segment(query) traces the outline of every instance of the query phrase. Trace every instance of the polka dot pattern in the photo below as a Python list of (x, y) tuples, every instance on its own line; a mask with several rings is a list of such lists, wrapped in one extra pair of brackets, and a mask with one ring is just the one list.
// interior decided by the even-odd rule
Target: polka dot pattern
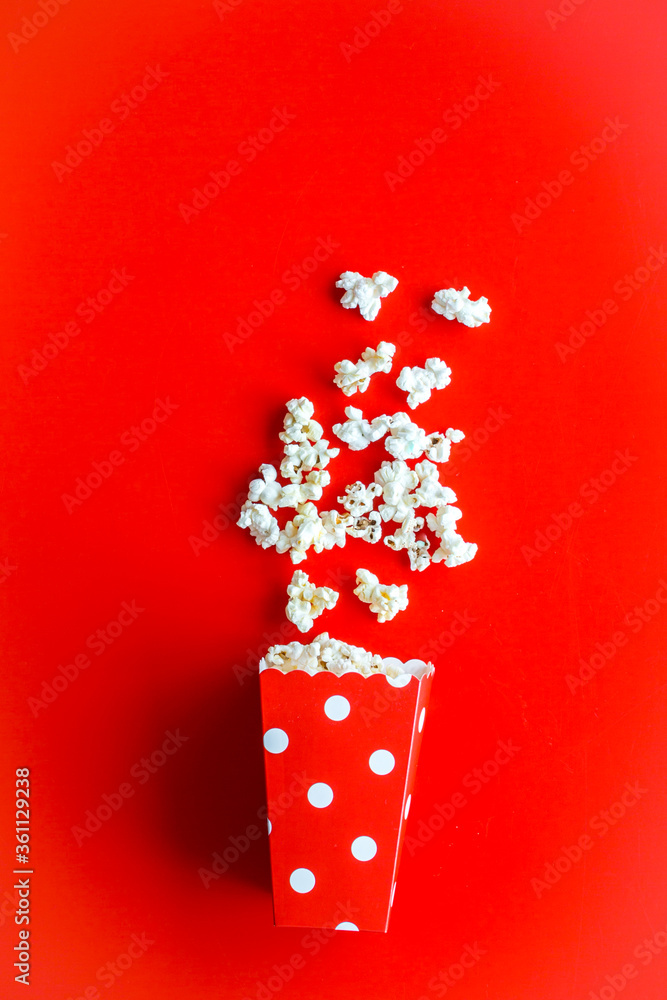
[(271, 834), (272, 830), (272, 825), (271, 821), (268, 817), (267, 820), (267, 830), (269, 835)]
[(328, 698), (324, 705), (324, 711), (326, 716), (333, 721), (341, 721), (347, 718), (350, 713), (351, 709), (349, 700), (343, 696), (335, 695)]
[(300, 894), (305, 894), (311, 892), (315, 885), (316, 881), (314, 874), (310, 869), (304, 867), (293, 870), (289, 879), (291, 888), (296, 892)]
[(310, 786), (307, 793), (307, 798), (311, 805), (319, 809), (328, 807), (332, 802), (334, 797), (332, 788), (327, 783), (319, 782)]
[(393, 771), (395, 764), (395, 759), (393, 754), (389, 751), (385, 749), (380, 749), (373, 752), (369, 758), (369, 767), (376, 775), (386, 775)]
[(277, 754), (284, 752), (287, 748), (289, 744), (289, 739), (287, 734), (282, 728), (272, 728), (265, 732), (263, 741), (265, 749), (270, 753)]
[(377, 844), (375, 840), (368, 836), (359, 836), (352, 842), (351, 849), (352, 854), (358, 861), (368, 861), (374, 858), (377, 853)]
[(343, 921), (335, 926), (334, 930), (360, 931), (359, 930), (358, 926), (352, 922), (348, 921)]

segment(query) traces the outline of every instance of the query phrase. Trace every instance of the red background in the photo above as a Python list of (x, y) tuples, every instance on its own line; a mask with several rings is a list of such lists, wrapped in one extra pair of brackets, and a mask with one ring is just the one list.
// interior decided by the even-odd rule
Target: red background
[[(665, 878), (665, 608), (655, 598), (664, 574), (664, 331), (667, 314), (664, 266), (626, 296), (615, 283), (640, 268), (665, 237), (664, 9), (655, 1), (586, 0), (556, 21), (541, 0), (405, 3), (382, 30), (364, 28), (386, 4), (244, 1), (219, 12), (207, 1), (72, 0), (35, 31), (36, 3), (11, 1), (0, 14), (5, 86), (0, 241), (3, 319), (2, 593), (7, 690), (3, 702), (1, 995), (23, 996), (13, 979), (14, 768), (32, 769), (32, 996), (46, 999), (85, 996), (150, 997), (429, 998), (443, 994), (443, 978), (467, 947), (485, 952), (447, 993), (473, 1000), (573, 1000), (616, 990), (642, 1000), (663, 997), (667, 972)], [(406, 408), (392, 377), (379, 376), (365, 396), (346, 400), (331, 383), (333, 363), (382, 339), (401, 343), (394, 370), (439, 354), (453, 369), (452, 385), (414, 413), (429, 431), (459, 426), (468, 435), (446, 478), (458, 492), (463, 537), (481, 547), (471, 565), (414, 574), (390, 551), (357, 543), (305, 563), (316, 582), (337, 571), (342, 597), (321, 628), (382, 653), (412, 657), (429, 637), (443, 635), (407, 836), (389, 934), (341, 934), (308, 951), (302, 930), (273, 928), (266, 837), (253, 841), (226, 873), (205, 887), (198, 871), (252, 825), (264, 800), (257, 677), (237, 675), (281, 625), (291, 563), (232, 526), (202, 547), (203, 528), (241, 493), (261, 462), (278, 460), (282, 407), (289, 397), (308, 394), (327, 428), (358, 400), (369, 415)], [(373, 325), (338, 307), (334, 279), (345, 269), (385, 269), (401, 280)], [(465, 285), (492, 303), (492, 323), (475, 331), (439, 318), (420, 333), (413, 314), (441, 287)], [(359, 564), (410, 587), (410, 609), (381, 627), (350, 593)], [(58, 352), (42, 350), (110, 280), (113, 268), (133, 276), (124, 290)], [(179, 208), (232, 159), (242, 167), (226, 188), (186, 223)], [(224, 337), (276, 288), (285, 298), (250, 338), (230, 350)], [(80, 845), (72, 829), (128, 782), (134, 794)], [(142, 612), (100, 656), (85, 643), (133, 600)], [(70, 513), (63, 498), (116, 450), (124, 461)], [(402, 184), (385, 177), (438, 127), (448, 136)], [(271, 122), (276, 107), (296, 117), (250, 162), (238, 147)], [(153, 942), (123, 975), (101, 982), (96, 971), (126, 951), (133, 933)], [(557, 348), (610, 298), (618, 310), (562, 360)], [(548, 888), (534, 882), (585, 833), (593, 845)], [(105, 118), (114, 128), (67, 173), (53, 167)], [(310, 255), (321, 237), (337, 247), (295, 291), (283, 279)], [(30, 703), (81, 653), (91, 662), (49, 705)], [(492, 759), (499, 739), (521, 748), (479, 791), (470, 773)], [(379, 445), (338, 468), (336, 486), (370, 472), (384, 455)], [(122, 95), (140, 85), (150, 65), (168, 75), (122, 118)], [(600, 818), (635, 781), (645, 791), (603, 835)], [(169, 730), (187, 740), (146, 779), (140, 761), (159, 750)], [(450, 110), (474, 93), (481, 74), (499, 85), (464, 121)], [(592, 160), (575, 152), (601, 135), (608, 117), (626, 127)], [(158, 399), (176, 408), (143, 442), (131, 430), (152, 415)], [(441, 830), (436, 809), (458, 792), (466, 803)], [(574, 692), (567, 683), (592, 656), (600, 669)], [(305, 962), (287, 983), (274, 976), (295, 953)], [(446, 649), (455, 613), (475, 621)], [(497, 431), (485, 430), (490, 408), (507, 415)], [(546, 186), (532, 221), (516, 219)], [(630, 455), (625, 471), (611, 472), (617, 450)], [(555, 179), (568, 168), (573, 180), (559, 194)]]

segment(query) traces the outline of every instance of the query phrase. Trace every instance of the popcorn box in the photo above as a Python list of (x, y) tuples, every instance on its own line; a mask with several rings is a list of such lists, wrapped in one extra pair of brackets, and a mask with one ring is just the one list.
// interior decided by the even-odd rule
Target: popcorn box
[(352, 669), (339, 675), (324, 669), (313, 673), (300, 669), (284, 671), (261, 661), (260, 680), (269, 835), (275, 926), (387, 931), (394, 898), (397, 872), (409, 811), (434, 667), (420, 660), (402, 661), (385, 657), (383, 662), (408, 672), (392, 677), (380, 672), (367, 676)]

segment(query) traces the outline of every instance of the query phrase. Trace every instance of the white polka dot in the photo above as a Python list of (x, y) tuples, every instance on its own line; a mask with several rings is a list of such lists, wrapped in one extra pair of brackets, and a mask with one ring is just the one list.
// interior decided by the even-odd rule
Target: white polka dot
[(269, 752), (275, 754), (282, 753), (287, 747), (289, 743), (289, 739), (286, 732), (279, 728), (272, 728), (265, 732), (263, 741), (265, 749)]
[(350, 703), (347, 698), (339, 695), (334, 695), (327, 699), (324, 706), (324, 711), (327, 717), (333, 721), (340, 721), (346, 718), (350, 712)]
[(289, 881), (291, 886), (294, 891), (303, 894), (310, 892), (315, 885), (315, 876), (308, 868), (297, 868), (291, 873)]
[(411, 794), (409, 794), (407, 799), (406, 802), (404, 812), (404, 819), (407, 820), (410, 808), (411, 802)]
[(348, 921), (343, 921), (337, 925), (334, 929), (337, 930), (358, 931), (359, 929), (357, 925), (352, 922)]
[(319, 782), (310, 786), (307, 793), (308, 800), (310, 804), (317, 808), (324, 808), (330, 805), (333, 799), (333, 790), (327, 783)]
[(425, 707), (423, 707), (421, 711), (418, 723), (418, 732), (421, 733), (424, 724), (425, 716)]
[(360, 836), (353, 841), (351, 847), (351, 851), (354, 857), (360, 861), (367, 861), (372, 859), (377, 853), (377, 845), (373, 838), (366, 836)]
[(270, 819), (268, 817), (267, 819), (267, 827), (268, 833), (270, 836), (272, 829), (272, 824)]
[(402, 673), (395, 677), (392, 677), (386, 674), (388, 683), (392, 686), (399, 688), (403, 687), (409, 684), (412, 676), (412, 674), (408, 673)]
[(369, 766), (374, 773), (380, 775), (385, 775), (389, 773), (394, 769), (395, 763), (395, 759), (392, 753), (384, 749), (373, 751), (369, 758)]
[(396, 882), (394, 882), (392, 889), (390, 902), (390, 906), (393, 906), (395, 890), (396, 890)]

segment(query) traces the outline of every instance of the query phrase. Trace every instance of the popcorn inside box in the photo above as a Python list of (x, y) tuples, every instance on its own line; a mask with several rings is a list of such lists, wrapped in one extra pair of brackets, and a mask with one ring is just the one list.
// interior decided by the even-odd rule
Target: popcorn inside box
[[(275, 924), (285, 926), (384, 931), (388, 928), (434, 668), (430, 663), (379, 656), (323, 633), (309, 642), (270, 647), (259, 668)], [(453, 449), (466, 435), (459, 429), (428, 431), (404, 411), (366, 416), (358, 406), (345, 407), (345, 420), (332, 425), (341, 447), (331, 445), (315, 416), (313, 403), (306, 396), (288, 401), (282, 430), (283, 456), (279, 466), (264, 464), (251, 484), (238, 521), (263, 549), (274, 547), (298, 566), (314, 553), (361, 542), (385, 545), (400, 555), (403, 572), (423, 572), (436, 563), (449, 568), (465, 565), (476, 556), (477, 545), (463, 540), (456, 527), (461, 514), (454, 491), (439, 479)], [(301, 633), (310, 632), (316, 619), (336, 606), (340, 593), (296, 569), (287, 588), (286, 616)], [(409, 583), (382, 582), (368, 566), (358, 568), (353, 595), (368, 606), (372, 630), (391, 621), (409, 606)], [(331, 478), (327, 466), (345, 450), (358, 451), (368, 448), (384, 449), (390, 458), (380, 461), (369, 484), (359, 481), (347, 485), (336, 506), (322, 511), (318, 505)], [(333, 381), (346, 397), (367, 391), (374, 378), (391, 373), (396, 346), (381, 340), (375, 349), (367, 346), (356, 363), (346, 359), (335, 364)], [(369, 279), (356, 272), (343, 272), (336, 286), (344, 289), (343, 308), (358, 310), (365, 321), (377, 321), (383, 300), (398, 286), (397, 279), (379, 270)], [(426, 358), (418, 366), (404, 366), (395, 382), (412, 411), (450, 384), (452, 372), (441, 358)], [(431, 308), (443, 318), (474, 328), (489, 322), (491, 310), (485, 297), (472, 302), (468, 287), (436, 291)], [(294, 512), (281, 526), (275, 514), (285, 508)]]

